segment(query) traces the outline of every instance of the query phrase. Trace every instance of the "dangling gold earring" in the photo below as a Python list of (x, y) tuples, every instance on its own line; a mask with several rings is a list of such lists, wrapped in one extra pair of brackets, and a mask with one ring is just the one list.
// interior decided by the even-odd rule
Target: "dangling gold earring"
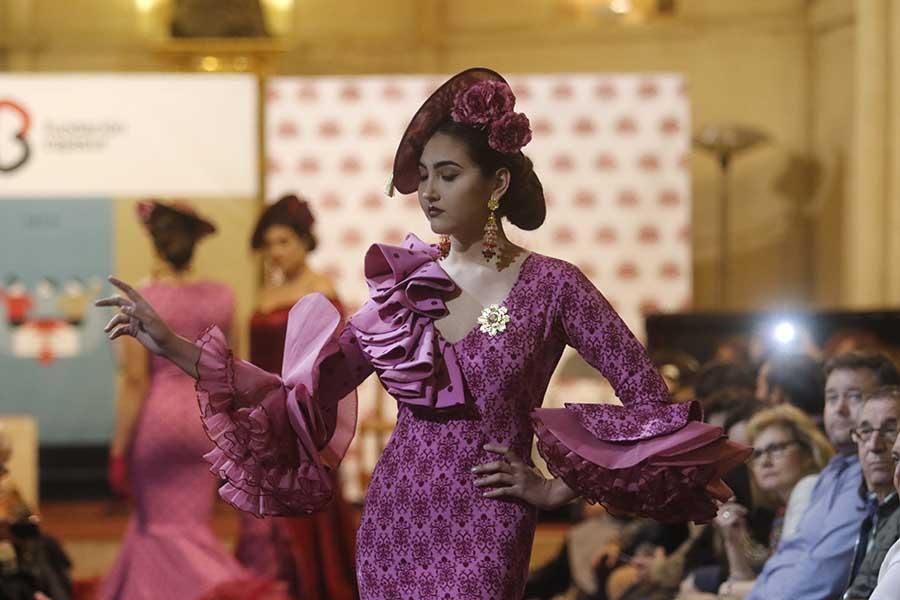
[(497, 255), (498, 243), (498, 228), (495, 213), (499, 206), (499, 200), (493, 197), (488, 201), (489, 215), (484, 230), (482, 255), (489, 262)]
[(440, 255), (439, 260), (446, 258), (449, 254), (451, 247), (451, 243), (449, 235), (443, 235), (443, 234), (439, 236), (438, 248)]

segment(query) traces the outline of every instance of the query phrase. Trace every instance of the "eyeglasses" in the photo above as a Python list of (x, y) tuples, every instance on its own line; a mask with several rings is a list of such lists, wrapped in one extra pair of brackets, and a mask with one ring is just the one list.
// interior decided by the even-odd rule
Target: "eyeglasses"
[(867, 425), (853, 429), (851, 432), (852, 439), (857, 443), (864, 443), (869, 441), (873, 434), (878, 433), (886, 442), (893, 443), (898, 438), (898, 428), (896, 424), (884, 426), (878, 428), (873, 428)]
[(761, 448), (754, 449), (751, 455), (751, 462), (756, 463), (762, 461), (763, 458), (767, 456), (772, 459), (779, 459), (784, 457), (788, 448), (794, 445), (799, 445), (799, 441), (794, 440), (784, 442), (771, 444)]

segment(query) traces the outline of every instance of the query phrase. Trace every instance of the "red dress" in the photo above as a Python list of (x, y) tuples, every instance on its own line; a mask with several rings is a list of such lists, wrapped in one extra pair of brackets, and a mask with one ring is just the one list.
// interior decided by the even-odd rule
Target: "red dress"
[[(357, 598), (354, 561), (357, 520), (353, 509), (338, 495), (328, 509), (310, 516), (260, 519), (246, 513), (241, 512), (241, 529), (236, 552), (239, 561), (259, 575), (276, 578), (287, 582), (293, 594), (303, 600), (349, 600)], [(252, 363), (272, 373), (281, 374), (286, 332), (290, 305), (266, 313), (254, 312), (250, 325), (250, 359)]]

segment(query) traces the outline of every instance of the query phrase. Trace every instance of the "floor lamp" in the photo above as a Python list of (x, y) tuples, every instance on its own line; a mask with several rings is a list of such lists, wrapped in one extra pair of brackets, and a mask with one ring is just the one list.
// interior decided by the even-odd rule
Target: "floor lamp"
[(747, 126), (728, 124), (705, 126), (693, 139), (694, 145), (712, 154), (717, 160), (721, 173), (719, 199), (719, 234), (718, 299), (721, 308), (728, 308), (730, 303), (729, 292), (730, 234), (730, 165), (735, 156), (767, 140), (768, 136), (760, 130)]

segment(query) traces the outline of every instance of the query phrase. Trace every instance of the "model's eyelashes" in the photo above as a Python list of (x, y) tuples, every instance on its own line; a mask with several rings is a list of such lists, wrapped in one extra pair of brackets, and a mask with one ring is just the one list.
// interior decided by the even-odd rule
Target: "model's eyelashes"
[[(446, 182), (451, 182), (457, 178), (459, 174), (456, 173), (452, 174), (448, 174), (440, 175), (441, 179)], [(422, 173), (420, 176), (420, 181), (425, 181), (429, 178), (427, 174)]]

